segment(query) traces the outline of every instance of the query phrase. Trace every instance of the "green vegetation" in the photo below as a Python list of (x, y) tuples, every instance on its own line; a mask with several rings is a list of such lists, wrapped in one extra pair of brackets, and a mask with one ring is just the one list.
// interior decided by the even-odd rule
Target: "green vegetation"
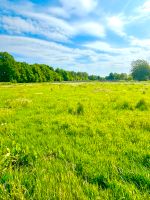
[[(121, 80), (128, 81), (132, 80), (132, 76), (125, 73), (117, 74), (119, 73), (110, 73), (109, 76), (103, 77), (102, 77), (95, 75), (89, 75), (85, 72), (81, 72), (67, 71), (58, 68), (54, 70), (54, 68), (44, 64), (28, 64), (24, 62), (18, 62), (14, 60), (13, 56), (12, 56), (6, 52), (0, 52), (0, 82), (26, 83), (35, 82), (43, 82), (64, 81), (86, 81), (90, 80), (92, 81), (96, 80), (103, 81), (119, 81)], [(133, 68), (132, 73), (135, 80), (144, 80), (148, 80), (150, 76), (147, 76), (147, 71), (144, 71), (144, 75), (141, 78), (139, 73), (143, 74), (142, 71), (143, 64), (141, 68), (141, 66), (136, 65), (135, 71), (133, 66)], [(139, 68), (140, 66), (140, 71), (139, 72)], [(134, 72), (137, 71), (138, 69), (138, 72)], [(146, 79), (145, 78), (146, 75)]]
[(16, 62), (12, 56), (6, 52), (0, 52), (0, 82), (14, 82), (22, 83), (39, 82), (43, 82), (62, 81), (77, 81), (88, 80), (88, 74), (85, 72), (79, 72), (67, 71), (58, 68), (55, 70), (51, 67), (47, 65), (43, 64), (28, 64), (24, 62)]
[(143, 81), (150, 80), (150, 66), (148, 62), (144, 60), (136, 60), (138, 61), (133, 61), (132, 64), (132, 75), (134, 80)]
[(119, 200), (148, 200), (150, 196), (150, 153), (149, 149), (150, 117), (150, 86), (149, 82), (139, 83), (81, 83), (59, 84), (46, 83), (22, 84), (15, 84), (1, 83), (0, 86), (0, 188), (0, 199), (5, 200), (23, 200), (27, 199), (40, 200), (56, 199), (67, 200), (77, 199), (86, 200), (90, 199)]

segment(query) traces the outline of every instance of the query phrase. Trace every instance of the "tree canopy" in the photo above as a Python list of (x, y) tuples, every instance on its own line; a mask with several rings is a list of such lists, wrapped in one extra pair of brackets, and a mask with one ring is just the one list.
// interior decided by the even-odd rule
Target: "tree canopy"
[(131, 69), (133, 79), (136, 80), (141, 81), (145, 81), (150, 79), (150, 67), (148, 62), (144, 60), (135, 60), (137, 61), (133, 61), (132, 64), (132, 71)]
[(15, 63), (15, 61), (13, 57), (14, 56), (12, 56), (6, 52), (0, 52), (0, 81), (4, 82), (11, 81), (13, 78), (15, 71), (14, 67)]
[(0, 52), (0, 82), (16, 82), (20, 83), (31, 82), (39, 82), (60, 81), (85, 81), (89, 80), (93, 81), (97, 80), (102, 81), (119, 81), (121, 80), (128, 81), (132, 80), (133, 77), (134, 80), (143, 81), (150, 80), (150, 66), (148, 62), (144, 60), (137, 60), (132, 62), (132, 66), (131, 75), (129, 75), (125, 73), (113, 73), (111, 72), (108, 76), (104, 77), (101, 77), (97, 75), (88, 75), (88, 73), (84, 72), (79, 72), (69, 71), (62, 69), (58, 68), (54, 69), (53, 67), (43, 64), (29, 64), (25, 62), (17, 62), (13, 57), (13, 56), (6, 52)]
[(9, 53), (5, 52), (0, 52), (0, 82), (20, 82), (18, 83), (27, 82), (39, 82), (58, 81), (78, 81), (89, 80), (88, 78), (88, 74), (85, 72), (80, 72), (68, 71), (61, 69), (58, 68), (55, 70), (51, 67), (47, 65), (43, 64), (31, 64), (33, 65), (23, 62), (17, 62)]

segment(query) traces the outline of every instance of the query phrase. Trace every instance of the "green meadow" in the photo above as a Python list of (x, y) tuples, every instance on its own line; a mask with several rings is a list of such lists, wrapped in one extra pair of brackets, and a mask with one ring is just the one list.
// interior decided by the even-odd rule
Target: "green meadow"
[(108, 83), (92, 82), (90, 83), (61, 83), (57, 84), (47, 83), (23, 84), (0, 84), (0, 200), (23, 200), (27, 199), (36, 200), (109, 200), (146, 200), (150, 199), (150, 151), (149, 147), (150, 141), (150, 82), (134, 83)]

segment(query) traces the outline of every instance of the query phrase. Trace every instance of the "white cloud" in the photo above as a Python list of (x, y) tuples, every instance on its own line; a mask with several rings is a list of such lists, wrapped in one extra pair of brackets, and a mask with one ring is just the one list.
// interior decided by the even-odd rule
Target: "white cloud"
[(55, 41), (67, 41), (71, 38), (75, 31), (71, 26), (63, 21), (58, 19), (54, 17), (48, 17), (47, 21), (43, 20), (39, 20), (36, 18), (30, 18), (24, 19), (20, 17), (3, 16), (2, 18), (1, 16), (1, 27), (8, 32), (14, 34), (21, 34), (28, 33), (36, 35), (43, 36), (47, 38), (51, 39)]
[(31, 1), (25, 0), (27, 1), (19, 1), (16, 3), (12, 2), (14, 1), (4, 0), (0, 0), (0, 8), (4, 10), (11, 11), (15, 12), (13, 13), (21, 14), (21, 13), (23, 14), (27, 12), (28, 10), (28, 12), (32, 12), (35, 8), (34, 9), (34, 5)]
[(30, 19), (26, 20), (25, 20), (19, 17), (15, 17), (3, 16), (2, 18), (1, 16), (1, 21), (2, 25), (1, 25), (3, 29), (8, 30), (10, 32), (16, 33), (29, 32), (33, 33), (37, 32), (36, 26), (33, 25), (33, 21), (29, 20)]
[(148, 0), (145, 2), (144, 3), (141, 7), (141, 12), (144, 12), (150, 14), (150, 0)]
[(49, 10), (48, 11), (50, 14), (58, 17), (69, 18), (69, 13), (67, 12), (66, 11), (64, 8), (60, 7), (51, 7), (47, 9)]
[(133, 46), (140, 47), (146, 49), (148, 49), (150, 52), (150, 39), (139, 39), (135, 37), (131, 36), (130, 39), (130, 44)]
[[(130, 46), (120, 48), (112, 46), (106, 42), (97, 41), (93, 42), (85, 43), (84, 46), (85, 47), (88, 49), (96, 50), (97, 54), (99, 53), (97, 52), (105, 52), (105, 54), (104, 54), (107, 61), (105, 63), (107, 67), (109, 62), (109, 65), (114, 67), (116, 66), (120, 67), (117, 69), (116, 68), (117, 72), (120, 68), (120, 70), (125, 69), (129, 71), (130, 67), (130, 63), (134, 60), (138, 59), (142, 59), (149, 60), (150, 62), (150, 39), (144, 40), (140, 40), (136, 38), (132, 37), (130, 37)], [(113, 71), (115, 68), (112, 69), (112, 70)]]
[[(126, 14), (125, 9), (129, 6), (132, 1), (130, 0), (127, 2), (126, 2), (125, 6), (118, 15), (109, 15), (109, 18), (107, 13), (104, 18), (104, 24), (106, 19), (106, 27), (110, 30), (111, 30), (118, 35), (122, 37), (126, 37), (127, 38), (129, 37), (126, 31), (126, 26), (134, 24), (137, 26), (139, 23), (140, 22), (148, 21), (150, 18), (150, 0), (144, 1), (144, 4), (142, 1), (142, 4), (138, 6), (135, 6), (131, 11), (129, 8), (129, 13), (131, 14)], [(138, 1), (137, 3), (139, 4)], [(136, 3), (134, 4), (136, 5)], [(131, 29), (132, 31), (132, 28)]]
[[(121, 65), (117, 64), (123, 61), (121, 60), (117, 60), (112, 56), (111, 55), (98, 53), (93, 50), (89, 49), (83, 49), (66, 47), (66, 46), (58, 44), (59, 43), (45, 41), (38, 39), (24, 37), (12, 36), (1, 35), (0, 38), (0, 51), (7, 51), (14, 54), (18, 55), (21, 61), (26, 61), (32, 63), (36, 62), (48, 64), (52, 66), (59, 67), (69, 70), (82, 71), (86, 71), (91, 74), (95, 74), (106, 75), (108, 72), (113, 71), (117, 71), (121, 69), (122, 63)], [(114, 68), (111, 69), (112, 65)], [(119, 66), (119, 68), (115, 68), (118, 66)], [(127, 70), (126, 68), (123, 70)]]
[[(93, 21), (71, 21), (67, 22), (67, 21), (61, 18), (55, 17), (61, 15), (59, 16), (70, 17), (65, 8), (55, 7), (51, 7), (44, 10), (41, 10), (32, 3), (30, 3), (27, 1), (20, 4), (16, 5), (6, 0), (4, 0), (4, 4), (0, 4), (3, 8), (11, 11), (17, 13), (18, 17), (12, 16), (2, 16), (0, 26), (8, 32), (14, 34), (23, 34), (27, 33), (34, 34), (38, 36), (43, 36), (49, 39), (56, 41), (66, 42), (71, 41), (72, 38), (77, 35), (90, 35), (98, 37), (105, 37), (105, 31), (103, 25), (97, 22)], [(90, 1), (92, 0), (84, 1), (78, 0), (79, 5), (73, 1), (74, 5), (78, 5), (77, 7), (81, 9), (85, 9), (88, 13), (96, 5), (96, 1)], [(68, 4), (64, 0), (63, 4), (72, 6), (71, 2), (70, 0)], [(79, 7), (80, 3), (82, 7)]]
[[(149, 18), (149, 9), (150, 1), (144, 1), (143, 5), (133, 10), (133, 13), (127, 16), (121, 10), (121, 14), (109, 16), (111, 15), (107, 13), (104, 14), (96, 12), (100, 1), (96, 0), (60, 0), (62, 6), (39, 6), (29, 1), (17, 1), (17, 4), (12, 1), (4, 0), (0, 1), (1, 10), (3, 9), (0, 19), (0, 28), (5, 30), (5, 31), (13, 36), (0, 35), (0, 51), (6, 51), (18, 55), (22, 61), (46, 63), (50, 65), (61, 67), (72, 70), (86, 71), (90, 73), (100, 73), (101, 75), (105, 75), (110, 72), (125, 72), (129, 71), (131, 61), (140, 58), (150, 60), (150, 39), (139, 39), (135, 37), (127, 35), (126, 30), (126, 25), (133, 23), (137, 23), (137, 19), (144, 20)], [(119, 47), (121, 41), (117, 42), (116, 46), (106, 42), (109, 35), (106, 35), (106, 29), (109, 33), (110, 29), (119, 36), (123, 37), (123, 41), (126, 42), (126, 47)], [(83, 44), (81, 39), (80, 44), (74, 42), (74, 36), (81, 36), (89, 35), (98, 40), (100, 37), (102, 41), (89, 42), (90, 40)], [(31, 38), (27, 38), (30, 36), (34, 37), (43, 38), (43, 40)], [(65, 42), (66, 45), (62, 45), (55, 42)], [(67, 41), (69, 45), (73, 47), (67, 47)], [(113, 44), (117, 41), (114, 39)]]
[(146, 0), (148, 1), (144, 1), (144, 3), (137, 7), (133, 10), (133, 15), (129, 17), (129, 22), (132, 22), (137, 23), (139, 21), (146, 21), (150, 19), (150, 0)]
[(11, 36), (4, 35), (0, 35), (0, 51), (8, 51), (12, 53), (19, 54), (25, 57), (34, 58), (32, 59), (39, 58), (37, 59), (41, 62), (48, 62), (56, 65), (56, 63), (59, 64), (59, 65), (63, 63), (64, 64), (71, 61), (75, 61), (75, 59), (79, 58), (83, 55), (91, 54), (91, 52), (89, 51), (84, 51), (83, 49), (83, 53), (80, 49), (75, 49), (67, 47), (63, 45), (59, 44), (55, 42), (51, 42), (38, 39), (31, 38), (27, 37)]
[[(58, 44), (59, 43), (45, 41), (38, 39), (24, 37), (12, 36), (0, 35), (0, 51), (7, 51), (14, 54), (19, 55), (22, 61), (44, 63), (57, 67), (61, 67), (68, 70), (82, 71), (86, 71), (91, 74), (96, 74), (105, 75), (111, 72), (127, 72), (130, 68), (130, 64), (133, 59), (138, 57), (141, 53), (138, 48), (124, 48), (120, 49), (114, 48), (110, 46), (105, 43), (98, 43), (97, 46), (101, 45), (106, 52), (106, 53), (97, 52), (98, 47), (93, 48), (96, 43), (90, 49), (90, 45), (86, 45), (86, 48), (73, 48)], [(116, 56), (111, 55), (111, 53), (116, 53)], [(144, 56), (149, 54), (144, 52)]]
[(101, 24), (94, 22), (82, 22), (71, 24), (69, 24), (66, 22), (57, 18), (50, 16), (42, 16), (40, 15), (35, 17), (24, 19), (20, 17), (4, 16), (3, 15), (0, 19), (0, 27), (7, 31), (8, 33), (17, 34), (23, 34), (27, 33), (46, 37), (55, 41), (64, 41), (62, 42), (69, 41), (73, 36), (78, 35), (90, 35), (98, 37), (103, 37), (105, 36), (105, 32), (104, 28)]
[(110, 29), (120, 36), (124, 36), (127, 34), (124, 32), (124, 28), (125, 22), (121, 16), (112, 16), (108, 18), (107, 19), (107, 25), (109, 29)]
[(95, 22), (81, 22), (83, 21), (80, 22), (76, 24), (75, 25), (77, 31), (83, 35), (87, 34), (98, 37), (104, 37), (105, 35), (105, 31), (104, 26), (99, 23)]
[(112, 49), (110, 45), (108, 43), (99, 41), (94, 41), (96, 42), (91, 42), (83, 45), (88, 48), (97, 50), (101, 51), (105, 51), (110, 52)]
[(0, 35), (0, 51), (7, 51), (14, 54), (18, 55), (22, 61), (43, 63), (48, 64), (52, 66), (59, 67), (69, 70), (82, 71), (86, 71), (91, 74), (95, 74), (106, 75), (111, 72), (130, 72), (130, 65), (133, 60), (139, 59), (143, 59), (150, 60), (150, 46), (147, 50), (143, 47), (135, 46), (135, 45), (125, 48), (117, 48), (112, 46), (106, 42), (97, 41), (97, 42), (86, 43), (82, 48), (73, 48), (62, 45), (55, 42), (50, 42), (38, 39), (31, 38), (25, 37), (12, 36)]
[[(68, 22), (62, 19), (53, 16), (48, 12), (51, 12), (46, 8), (39, 7), (29, 1), (18, 2), (17, 4), (7, 0), (3, 0), (3, 1), (4, 2), (0, 1), (0, 7), (5, 11), (6, 9), (8, 14), (10, 12), (14, 14), (10, 16), (4, 16), (7, 14), (3, 14), (2, 19), (3, 24), (2, 24), (6, 31), (10, 31), (13, 33), (19, 33), (19, 31), (23, 33), (36, 33), (36, 35), (41, 35), (53, 40), (58, 41), (68, 41), (76, 31), (75, 30)], [(17, 15), (17, 17), (13, 16)]]
[(80, 15), (82, 15), (80, 16), (85, 15), (93, 11), (98, 3), (98, 1), (96, 0), (60, 0), (61, 3), (65, 10), (66, 10), (71, 14)]

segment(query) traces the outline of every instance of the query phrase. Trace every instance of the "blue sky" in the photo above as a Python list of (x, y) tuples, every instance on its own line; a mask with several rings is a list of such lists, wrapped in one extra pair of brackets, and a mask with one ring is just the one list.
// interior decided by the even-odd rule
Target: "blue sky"
[(59, 67), (68, 70), (81, 71), (85, 71), (91, 74), (96, 74), (104, 76), (111, 72), (125, 72), (130, 73), (130, 65), (133, 60), (140, 59), (144, 59), (150, 62), (150, 0), (42, 0), (0, 0), (0, 51), (7, 51), (13, 55), (17, 61), (25, 61), (31, 63), (43, 63), (48, 64), (54, 67)]

